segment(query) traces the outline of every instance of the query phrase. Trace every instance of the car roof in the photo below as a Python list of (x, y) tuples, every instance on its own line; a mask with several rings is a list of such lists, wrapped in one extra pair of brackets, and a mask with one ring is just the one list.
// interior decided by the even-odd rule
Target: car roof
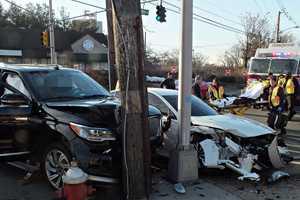
[(176, 90), (169, 89), (159, 88), (148, 88), (148, 92), (156, 93), (157, 94), (161, 96), (171, 96), (176, 95), (176, 96), (178, 95), (178, 91)]
[(0, 63), (0, 70), (6, 70), (18, 72), (22, 72), (45, 71), (50, 71), (59, 69), (60, 70), (74, 70), (76, 69), (66, 68), (59, 65), (43, 64), (8, 64)]

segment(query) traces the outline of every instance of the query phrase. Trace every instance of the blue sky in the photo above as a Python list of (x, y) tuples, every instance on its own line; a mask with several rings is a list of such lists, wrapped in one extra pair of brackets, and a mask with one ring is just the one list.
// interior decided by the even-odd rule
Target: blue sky
[[(194, 0), (194, 14), (201, 15), (241, 30), (240, 18), (248, 12), (255, 13), (259, 13), (267, 16), (270, 21), (271, 28), (275, 30), (276, 16), (280, 8), (278, 4), (283, 4), (291, 17), (300, 25), (300, 1), (296, 0)], [(166, 23), (160, 23), (155, 20), (156, 12), (156, 6), (151, 4), (145, 4), (143, 9), (149, 9), (150, 13), (149, 16), (143, 16), (144, 27), (147, 32), (147, 45), (157, 52), (179, 48), (180, 28), (180, 15), (167, 10)], [(200, 52), (209, 57), (209, 62), (217, 62), (220, 56), (229, 48), (238, 42), (238, 40), (242, 35), (231, 32), (214, 27), (205, 23), (194, 20), (193, 27), (193, 47), (195, 52)], [(97, 8), (95, 8), (79, 4), (70, 0), (53, 0), (54, 10), (64, 6), (70, 14), (70, 17), (83, 14), (84, 10), (97, 11)], [(293, 22), (283, 15), (281, 25), (282, 29), (295, 26)], [(48, 0), (15, 0), (14, 2), (20, 5), (24, 5), (29, 2), (36, 3), (48, 3)], [(181, 0), (166, 0), (166, 2), (176, 5), (173, 6), (165, 4), (165, 7), (178, 11), (176, 7), (181, 5)], [(105, 7), (105, 0), (81, 0), (87, 3)], [(106, 33), (106, 17), (105, 12), (97, 15), (99, 21), (103, 21), (104, 32)], [(289, 31), (299, 39), (300, 28)], [(9, 5), (2, 0), (0, 0), (5, 7)], [(159, 1), (153, 3), (157, 5)]]

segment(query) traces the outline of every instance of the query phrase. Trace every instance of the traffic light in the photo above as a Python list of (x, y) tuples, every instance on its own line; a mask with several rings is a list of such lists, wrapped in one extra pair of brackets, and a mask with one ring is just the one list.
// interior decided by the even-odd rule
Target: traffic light
[(43, 31), (41, 34), (41, 38), (39, 39), (41, 39), (41, 43), (43, 47), (48, 48), (49, 46), (49, 33), (47, 31)]
[(162, 22), (166, 22), (166, 8), (161, 5), (158, 5), (156, 8), (157, 12), (156, 10), (156, 20), (162, 23)]

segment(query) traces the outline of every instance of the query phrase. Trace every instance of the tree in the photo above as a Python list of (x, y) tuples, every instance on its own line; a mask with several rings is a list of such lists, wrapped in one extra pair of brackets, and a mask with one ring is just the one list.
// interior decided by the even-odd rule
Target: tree
[(72, 24), (70, 20), (69, 21), (69, 17), (70, 17), (68, 12), (66, 11), (65, 7), (61, 7), (60, 12), (59, 10), (60, 16), (60, 20), (57, 20), (56, 18), (56, 23), (61, 30), (66, 31), (70, 30), (72, 28)]
[(244, 58), (245, 66), (249, 58), (250, 58), (254, 56), (257, 48), (267, 47), (269, 44), (271, 40), (270, 35), (271, 37), (271, 33), (268, 19), (264, 16), (260, 16), (259, 14), (253, 15), (251, 13), (247, 13), (246, 15), (242, 17), (242, 23), (244, 31), (244, 36), (241, 38), (239, 43), (241, 44), (240, 49), (241, 47), (242, 54)]
[(221, 64), (222, 62), (223, 67), (235, 68), (240, 67), (242, 63), (241, 64), (242, 52), (240, 47), (241, 46), (237, 44), (233, 46), (228, 50), (226, 51), (225, 52), (221, 59)]
[(9, 23), (7, 19), (7, 13), (5, 9), (3, 7), (0, 1), (0, 27), (6, 27), (8, 24)]
[(207, 57), (202, 54), (199, 51), (198, 53), (194, 53), (193, 58), (193, 71), (201, 71), (203, 67), (207, 64)]
[(280, 37), (280, 42), (283, 43), (292, 43), (296, 41), (296, 40), (295, 36), (291, 33), (287, 33), (285, 34), (281, 34)]

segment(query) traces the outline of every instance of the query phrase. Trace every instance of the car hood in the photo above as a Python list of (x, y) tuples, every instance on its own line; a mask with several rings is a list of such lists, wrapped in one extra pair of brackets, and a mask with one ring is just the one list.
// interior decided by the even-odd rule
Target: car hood
[(247, 138), (251, 137), (255, 137), (263, 135), (272, 134), (276, 131), (263, 124), (254, 120), (237, 116), (235, 115), (228, 114), (226, 115), (214, 115), (210, 116), (192, 117), (192, 123), (197, 126), (203, 126), (223, 130), (239, 137)]
[(69, 123), (71, 122), (94, 127), (101, 127), (116, 128), (120, 123), (120, 106), (119, 102), (109, 98), (105, 98), (101, 99), (76, 100), (69, 101), (51, 102), (46, 102), (43, 107), (44, 111), (51, 117), (55, 118), (57, 120), (65, 123)]

